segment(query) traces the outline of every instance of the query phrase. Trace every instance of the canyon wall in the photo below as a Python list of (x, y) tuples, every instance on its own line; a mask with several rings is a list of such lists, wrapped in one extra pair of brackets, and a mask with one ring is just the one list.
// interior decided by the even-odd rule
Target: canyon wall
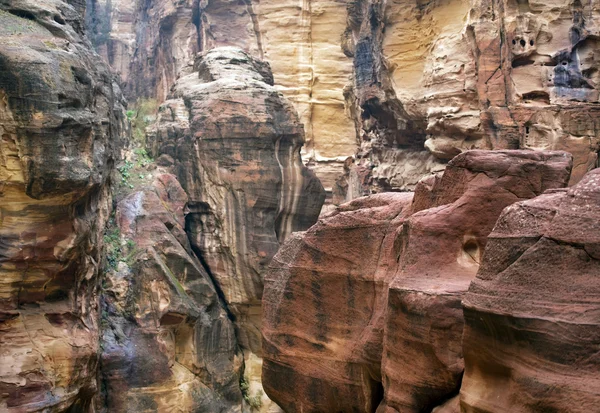
[[(461, 300), (478, 271), (488, 236), (502, 210), (515, 202), (541, 195), (545, 190), (566, 187), (572, 167), (572, 156), (564, 152), (490, 151), (473, 150), (462, 153), (451, 161), (442, 176), (422, 180), (414, 194), (380, 194), (357, 199), (339, 207), (305, 232), (295, 233), (282, 247), (273, 260), (265, 278), (263, 334), (263, 384), (267, 394), (287, 412), (417, 412), (430, 411), (458, 393), (465, 363), (462, 354), (463, 318)], [(478, 386), (487, 387), (490, 379)]]
[[(273, 77), (269, 65), (234, 47), (220, 47), (199, 55), (192, 67), (184, 68), (187, 74), (178, 80), (169, 99), (160, 107), (157, 121), (148, 135), (149, 150), (158, 162), (170, 166), (189, 196), (185, 227), (193, 249), (207, 269), (235, 325), (237, 342), (244, 357), (245, 377), (253, 393), (262, 392), (260, 377), (262, 349), (261, 334), (263, 279), (268, 265), (280, 246), (292, 232), (307, 229), (316, 221), (325, 198), (323, 187), (312, 171), (302, 164), (300, 153), (304, 140), (304, 129), (293, 107), (273, 85)], [(268, 400), (265, 395), (263, 404), (267, 407)]]
[(575, 155), (574, 184), (597, 162), (598, 139), (597, 110), (597, 3), (546, 4), (529, 1), (497, 0), (438, 0), (426, 3), (391, 0), (311, 0), (300, 3), (264, 0), (227, 1), (223, 0), (173, 2), (169, 0), (126, 2), (119, 0), (89, 0), (96, 11), (94, 28), (99, 32), (100, 48), (114, 69), (120, 72), (129, 98), (152, 97), (164, 100), (179, 73), (198, 51), (231, 44), (271, 63), (277, 88), (294, 103), (307, 132), (304, 158), (322, 180), (333, 204), (371, 193), (412, 189), (424, 174), (443, 169), (448, 160), (466, 149), (532, 149), (565, 150)]
[(79, 4), (60, 1), (2, 0), (0, 6), (0, 409), (4, 412), (63, 411), (95, 411), (95, 397), (101, 385), (97, 382), (99, 342), (99, 276), (102, 266), (102, 235), (110, 210), (109, 176), (118, 152), (124, 121), (124, 115), (120, 91), (108, 69), (83, 36), (83, 10)]

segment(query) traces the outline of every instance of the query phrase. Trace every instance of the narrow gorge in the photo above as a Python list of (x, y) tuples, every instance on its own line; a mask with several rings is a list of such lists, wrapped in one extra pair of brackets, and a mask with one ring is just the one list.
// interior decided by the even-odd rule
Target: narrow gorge
[(0, 412), (5, 413), (515, 413), (594, 412), (600, 410), (600, 7), (599, 1), (475, 0), (88, 0), (0, 0)]

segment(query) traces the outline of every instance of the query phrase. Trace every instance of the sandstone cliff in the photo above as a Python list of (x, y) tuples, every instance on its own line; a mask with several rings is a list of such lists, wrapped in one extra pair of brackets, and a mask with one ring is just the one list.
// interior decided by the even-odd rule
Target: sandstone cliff
[(115, 159), (124, 117), (119, 90), (107, 68), (83, 37), (83, 10), (79, 4), (60, 1), (1, 0), (0, 8), (0, 410), (4, 412), (57, 411), (93, 411), (95, 396), (100, 386), (97, 381), (98, 357), (98, 277), (102, 264), (102, 235), (111, 205), (107, 182)]
[(413, 188), (424, 173), (443, 169), (448, 160), (466, 149), (535, 149), (566, 150), (576, 157), (571, 183), (577, 182), (597, 161), (598, 142), (597, 107), (598, 102), (597, 3), (572, 2), (558, 5), (507, 0), (439, 0), (426, 3), (391, 0), (309, 0), (301, 3), (265, 0), (226, 1), (222, 0), (173, 2), (165, 0), (126, 2), (119, 0), (89, 0), (104, 12), (97, 15), (102, 47), (113, 67), (122, 73), (130, 98), (153, 96), (163, 100), (182, 69), (197, 51), (228, 45), (237, 46), (271, 63), (277, 87), (293, 102), (305, 126), (307, 142), (303, 153), (337, 203), (370, 193)]
[(267, 394), (287, 412), (416, 412), (429, 411), (458, 393), (463, 372), (461, 299), (477, 272), (486, 240), (503, 208), (517, 201), (534, 197), (549, 189), (566, 187), (572, 166), (572, 156), (563, 152), (503, 151), (468, 151), (452, 159), (442, 177), (424, 180), (413, 194), (381, 194), (359, 199), (343, 205), (305, 232), (293, 234), (274, 258), (266, 278), (263, 306), (264, 361), (263, 382)]
[(206, 266), (235, 323), (238, 342), (243, 351), (253, 391), (260, 390), (261, 337), (260, 333), (263, 280), (268, 264), (282, 243), (292, 232), (309, 228), (316, 220), (326, 197), (321, 182), (301, 163), (300, 150), (304, 142), (304, 130), (291, 104), (273, 86), (273, 78), (268, 64), (253, 58), (238, 48), (225, 47), (214, 49), (198, 56), (193, 67), (185, 68), (189, 73), (176, 83), (172, 97), (161, 106), (157, 122), (147, 138), (151, 153), (172, 166), (189, 198), (185, 227), (193, 249)]
[(150, 174), (154, 182), (139, 186), (118, 203), (114, 220), (107, 229), (108, 267), (102, 283), (101, 354), (102, 400), (107, 412), (181, 411), (214, 413), (241, 411), (242, 397), (239, 383), (242, 360), (233, 325), (210, 277), (193, 251), (185, 231), (186, 194), (174, 176), (155, 172)]
[(504, 210), (490, 237), (480, 270), (463, 302), (465, 321), (464, 339), (465, 375), (461, 389), (461, 404), (464, 411), (516, 411), (529, 412), (552, 411), (584, 412), (597, 409), (600, 398), (600, 389), (597, 347), (600, 342), (597, 314), (600, 310), (598, 300), (600, 261), (598, 253), (598, 221), (600, 170), (596, 169), (584, 176), (580, 183), (569, 189), (551, 191), (532, 200), (518, 203)]

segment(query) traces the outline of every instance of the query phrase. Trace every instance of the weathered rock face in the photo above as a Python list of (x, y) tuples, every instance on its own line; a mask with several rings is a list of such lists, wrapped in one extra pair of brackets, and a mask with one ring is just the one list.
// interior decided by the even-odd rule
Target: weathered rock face
[[(571, 152), (575, 159), (571, 183), (577, 182), (597, 161), (599, 129), (597, 124), (598, 92), (595, 77), (598, 68), (596, 38), (597, 26), (595, 16), (599, 5), (592, 2), (584, 6), (578, 2), (561, 5), (497, 0), (471, 2), (448, 0), (411, 4), (401, 1), (362, 0), (349, 5), (348, 26), (351, 34), (344, 43), (345, 51), (354, 58), (354, 79), (352, 93), (347, 94), (362, 136), (358, 158), (359, 178), (366, 179), (359, 172), (367, 166), (370, 183), (363, 191), (394, 189), (412, 186), (424, 171), (437, 169), (445, 161), (466, 149), (515, 149), (522, 148), (564, 150)], [(350, 185), (348, 197), (354, 196), (357, 177), (350, 174), (342, 180), (341, 190)]]
[(113, 264), (103, 281), (101, 374), (104, 387), (103, 399), (106, 412), (174, 411), (199, 412), (241, 412), (242, 396), (239, 385), (242, 358), (238, 348), (233, 324), (227, 315), (210, 278), (192, 249), (185, 231), (184, 211), (187, 201), (187, 196), (173, 175), (158, 175), (152, 186), (130, 194), (119, 203), (116, 212), (117, 230), (109, 229), (109, 261)]
[(345, 107), (344, 88), (352, 71), (352, 61), (344, 54), (339, 41), (346, 28), (346, 2), (326, 0), (304, 2), (299, 6), (295, 1), (251, 0), (238, 1), (222, 0), (173, 2), (169, 0), (139, 1), (109, 0), (88, 0), (88, 25), (94, 34), (95, 44), (114, 70), (120, 73), (130, 100), (141, 98), (157, 98), (160, 102), (164, 101), (181, 71), (197, 52), (223, 46), (239, 47), (256, 57), (270, 62), (275, 78), (276, 87), (293, 103), (305, 127), (306, 143), (303, 152), (305, 159), (313, 165), (318, 175), (329, 191), (342, 171), (343, 160), (355, 153), (357, 140), (354, 123)]
[(2, 0), (0, 6), (0, 409), (4, 412), (57, 411), (87, 411), (93, 409), (93, 397), (99, 386), (96, 380), (98, 361), (98, 272), (101, 261), (102, 234), (108, 213), (107, 180), (110, 172), (123, 118), (120, 96), (105, 65), (82, 37), (83, 9), (80, 4), (60, 1)]
[(263, 384), (268, 395), (287, 412), (335, 412), (374, 411), (381, 398), (381, 375), (380, 370), (383, 321), (389, 281), (386, 277), (388, 266), (395, 267), (394, 241), (410, 208), (412, 193), (395, 194), (389, 193), (359, 199), (341, 206), (305, 232), (293, 234), (274, 258), (265, 280), (263, 333), (264, 345)]
[(359, 199), (343, 205), (305, 232), (294, 234), (283, 246), (273, 260), (266, 278), (263, 300), (264, 367), (263, 384), (269, 396), (286, 410), (311, 412), (336, 411), (379, 412), (429, 411), (457, 394), (463, 369), (461, 342), (463, 323), (460, 300), (477, 271), (486, 238), (504, 207), (518, 201), (540, 195), (545, 189), (566, 187), (572, 165), (572, 157), (564, 152), (506, 151), (468, 151), (453, 159), (441, 177), (433, 176), (419, 184), (413, 198), (411, 194), (381, 194)]
[(594, 170), (585, 176), (579, 184), (567, 190), (552, 191), (532, 200), (519, 203), (505, 209), (489, 239), (480, 270), (464, 301), (465, 328), (464, 337), (465, 375), (461, 391), (461, 407), (465, 412), (484, 411), (563, 411), (582, 412), (596, 409), (600, 396), (597, 349), (600, 341), (597, 315), (600, 308), (598, 300), (600, 266), (598, 252), (598, 210), (600, 206), (600, 170)]
[(114, 71), (120, 75), (126, 95), (131, 102), (139, 98), (149, 98), (164, 101), (178, 76), (180, 69), (186, 65), (200, 49), (197, 28), (198, 0), (174, 1), (168, 0), (150, 1), (108, 0), (87, 0), (88, 6), (87, 25), (93, 42), (98, 51), (106, 60)]
[[(446, 163), (462, 151), (472, 149), (520, 149), (566, 150), (576, 156), (572, 184), (597, 163), (598, 139), (597, 35), (597, 3), (547, 4), (506, 0), (438, 0), (426, 4), (392, 0), (310, 0), (299, 3), (283, 0), (222, 0), (173, 2), (164, 0), (126, 2), (122, 0), (88, 0), (95, 4), (99, 40), (107, 43), (107, 58), (126, 80), (131, 97), (158, 97), (162, 102), (181, 69), (196, 52), (220, 46), (236, 46), (271, 63), (277, 87), (293, 102), (306, 129), (305, 159), (313, 167), (336, 203), (374, 192), (412, 189), (424, 174), (443, 169)], [(356, 164), (343, 170), (347, 159)], [(103, 12), (110, 5), (111, 13)]]
[(160, 108), (158, 121), (150, 137), (153, 154), (175, 158), (174, 168), (183, 187), (189, 195), (189, 211), (186, 226), (193, 248), (203, 259), (236, 321), (238, 338), (249, 364), (253, 359), (251, 353), (261, 356), (260, 326), (263, 279), (268, 264), (280, 245), (291, 232), (306, 229), (316, 221), (325, 197), (320, 181), (301, 162), (300, 149), (304, 141), (303, 128), (292, 107), (272, 85), (272, 76), (268, 65), (251, 57), (237, 48), (217, 48), (198, 57), (192, 72), (177, 83), (173, 97)]
[(389, 290), (382, 364), (385, 401), (379, 412), (415, 412), (428, 411), (458, 393), (464, 366), (462, 355), (463, 318), (461, 300), (478, 271), (487, 238), (503, 209), (517, 201), (535, 197), (548, 189), (567, 186), (572, 165), (572, 157), (564, 152), (504, 151), (475, 151), (466, 152), (454, 158), (448, 165), (442, 177), (420, 183), (413, 204), (413, 214), (405, 222), (401, 238), (402, 250), (398, 266)]

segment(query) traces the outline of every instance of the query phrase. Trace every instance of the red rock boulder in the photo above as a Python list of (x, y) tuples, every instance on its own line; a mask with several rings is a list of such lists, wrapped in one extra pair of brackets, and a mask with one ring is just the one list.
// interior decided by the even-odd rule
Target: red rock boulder
[(596, 412), (600, 403), (600, 360), (598, 351), (600, 342), (600, 169), (589, 173), (573, 188), (551, 191), (532, 200), (515, 204), (505, 209), (489, 238), (480, 270), (463, 302), (465, 321), (464, 340), (465, 375), (461, 389), (461, 407), (463, 412)]
[(395, 267), (394, 242), (410, 208), (412, 193), (387, 193), (358, 199), (339, 207), (304, 233), (293, 233), (274, 258), (265, 279), (265, 292), (263, 298), (263, 385), (268, 395), (287, 412), (335, 412), (374, 411), (382, 396), (380, 367), (384, 314), (387, 297), (389, 267)]
[(415, 211), (405, 224), (401, 240), (403, 247), (396, 274), (390, 286), (382, 364), (385, 401), (379, 412), (415, 412), (428, 411), (458, 393), (463, 370), (462, 347), (463, 318), (461, 299), (478, 270), (487, 237), (504, 208), (518, 201), (534, 197), (551, 188), (559, 188), (567, 185), (572, 164), (572, 156), (564, 152), (506, 151), (469, 151), (456, 156), (449, 164), (442, 177), (431, 178), (418, 185), (413, 206)]

